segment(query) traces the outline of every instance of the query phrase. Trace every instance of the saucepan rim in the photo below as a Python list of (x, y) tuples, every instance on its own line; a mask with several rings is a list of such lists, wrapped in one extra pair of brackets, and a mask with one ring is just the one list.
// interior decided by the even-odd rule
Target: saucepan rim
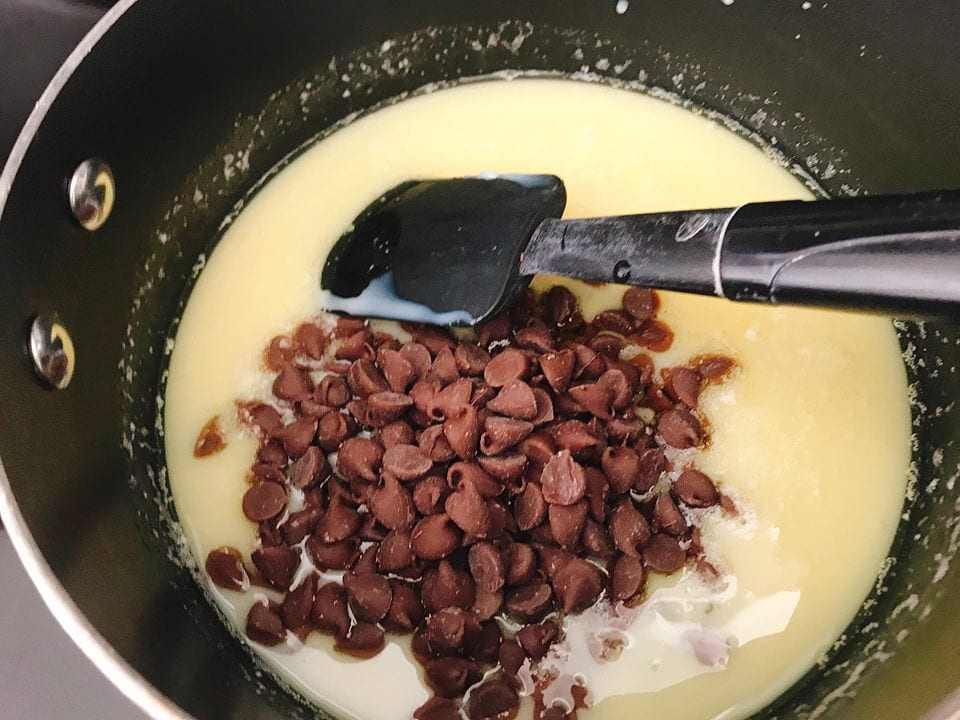
[[(0, 458), (0, 517), (19, 558), (46, 605), (63, 629), (97, 668), (129, 699), (155, 720), (190, 720), (190, 715), (157, 689), (125, 660), (95, 628), (80, 610), (53, 572), (35, 541), (19, 508)], [(88, 32), (58, 70), (46, 88), (27, 119), (0, 174), (0, 219), (17, 174), (35, 134), (55, 100), (76, 69), (93, 48), (110, 29), (138, 0), (119, 0)], [(960, 688), (956, 688), (926, 715), (925, 720), (960, 720)]]

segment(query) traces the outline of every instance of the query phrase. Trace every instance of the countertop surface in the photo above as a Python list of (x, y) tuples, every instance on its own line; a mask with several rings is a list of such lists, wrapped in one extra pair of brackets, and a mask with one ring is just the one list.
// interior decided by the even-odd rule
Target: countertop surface
[[(5, 532), (0, 529), (0, 719), (5, 720), (138, 720), (147, 717), (120, 693), (83, 654), (61, 628), (47, 608), (21, 565)], [(72, 48), (103, 12), (102, 4), (46, 0), (0, 0), (0, 167), (4, 163), (22, 124), (46, 83)]]

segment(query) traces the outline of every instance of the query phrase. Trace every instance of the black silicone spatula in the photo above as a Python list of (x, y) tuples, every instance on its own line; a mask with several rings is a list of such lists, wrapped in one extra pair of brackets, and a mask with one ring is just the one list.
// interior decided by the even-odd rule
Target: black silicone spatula
[(534, 274), (549, 274), (719, 296), (732, 300), (821, 306), (902, 316), (960, 319), (960, 191), (823, 200), (759, 203), (730, 208), (568, 220), (560, 220), (566, 199), (562, 180), (550, 175), (503, 175), (408, 182), (394, 189), (364, 211), (336, 245), (324, 267), (321, 280), (327, 309), (358, 315), (456, 325), (472, 325), (500, 313), (519, 297)]

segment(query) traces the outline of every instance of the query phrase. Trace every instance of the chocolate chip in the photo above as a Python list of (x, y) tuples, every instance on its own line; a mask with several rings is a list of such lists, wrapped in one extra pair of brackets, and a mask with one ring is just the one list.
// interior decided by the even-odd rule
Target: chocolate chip
[(267, 582), (273, 587), (281, 591), (286, 591), (289, 587), (299, 565), (299, 550), (282, 545), (270, 547), (261, 547), (253, 551), (251, 559), (256, 567)]
[(414, 445), (395, 445), (385, 451), (382, 463), (384, 471), (392, 474), (402, 481), (414, 480), (423, 476), (429, 471), (433, 464), (430, 458), (424, 455), (420, 448)]
[(281, 368), (272, 385), (272, 393), (279, 399), (293, 402), (309, 398), (313, 390), (313, 385), (307, 372), (291, 364), (285, 364)]
[(473, 382), (465, 377), (452, 382), (434, 395), (427, 405), (426, 412), (433, 420), (442, 421), (446, 418), (458, 415), (466, 405), (470, 403), (473, 390)]
[(475, 408), (468, 404), (456, 416), (447, 418), (443, 424), (444, 436), (455, 453), (462, 459), (470, 459), (476, 455), (480, 437), (481, 421)]
[(563, 612), (567, 614), (580, 612), (591, 606), (599, 597), (602, 590), (602, 584), (600, 574), (595, 566), (579, 558), (574, 558), (560, 568), (551, 578), (553, 588)]
[(335, 650), (348, 655), (362, 659), (368, 659), (378, 654), (385, 647), (385, 640), (383, 630), (375, 624), (361, 621), (357, 623), (345, 634), (336, 635)]
[(416, 515), (412, 497), (409, 491), (401, 485), (396, 478), (390, 472), (384, 472), (382, 485), (371, 490), (368, 499), (369, 508), (380, 524), (391, 531), (411, 527), (416, 519)]
[(550, 352), (540, 356), (539, 363), (545, 379), (552, 389), (557, 393), (563, 393), (568, 387), (576, 365), (576, 355), (570, 348), (556, 352)]
[(420, 436), (418, 443), (421, 450), (425, 456), (435, 462), (446, 462), (455, 458), (456, 454), (444, 435), (444, 429), (443, 425), (435, 425), (425, 428)]
[(468, 535), (480, 538), (486, 537), (491, 528), (491, 520), (489, 510), (484, 499), (478, 492), (474, 484), (468, 481), (461, 482), (456, 490), (445, 500), (445, 510), (450, 519)]
[(391, 580), (392, 600), (390, 608), (382, 623), (385, 628), (393, 632), (404, 633), (412, 632), (416, 628), (422, 625), (424, 620), (424, 610), (415, 590), (409, 583)]
[(356, 429), (356, 423), (348, 416), (339, 412), (333, 412), (325, 415), (319, 419), (316, 437), (319, 447), (326, 452), (334, 452)]
[(703, 443), (704, 436), (703, 427), (692, 412), (679, 408), (672, 410), (667, 410), (660, 418), (657, 429), (664, 442), (676, 448), (685, 448), (696, 447)]
[(550, 504), (548, 511), (548, 517), (551, 531), (558, 544), (565, 548), (573, 548), (579, 541), (581, 532), (587, 516), (588, 504), (584, 498), (571, 505)]
[(521, 420), (490, 415), (484, 422), (484, 431), (480, 439), (480, 449), (486, 455), (496, 455), (516, 445), (532, 432), (534, 427), (532, 423)]
[(195, 443), (193, 452), (194, 458), (206, 457), (221, 451), (226, 446), (219, 423), (219, 416), (213, 416), (204, 426), (201, 430)]
[(528, 583), (533, 577), (537, 567), (537, 558), (532, 548), (528, 545), (520, 543), (510, 543), (504, 550), (504, 563), (506, 574), (506, 585), (520, 585)]
[(285, 640), (286, 632), (279, 614), (268, 606), (265, 602), (257, 602), (252, 605), (247, 616), (245, 630), (247, 637), (260, 644), (267, 646), (276, 646)]
[(553, 400), (549, 394), (543, 389), (538, 387), (533, 387), (533, 392), (536, 404), (536, 415), (531, 421), (535, 426), (542, 425), (549, 423), (555, 419), (555, 412)]
[(606, 521), (606, 504), (609, 491), (609, 482), (607, 478), (600, 470), (589, 466), (584, 468), (585, 482), (585, 496), (587, 500), (591, 516), (598, 522), (602, 523)]
[(435, 613), (445, 608), (455, 607), (467, 610), (473, 605), (475, 598), (475, 584), (471, 577), (466, 573), (454, 568), (448, 560), (442, 560), (435, 569), (431, 569), (425, 573), (421, 587), (421, 597), (424, 607), (428, 612)]
[(352, 362), (344, 360), (328, 360), (323, 364), (321, 369), (326, 372), (345, 377), (349, 371)]
[(472, 377), (477, 377), (482, 375), (485, 368), (491, 359), (489, 354), (486, 350), (476, 345), (462, 344), (457, 346), (454, 352), (454, 356), (459, 369), (464, 375)]
[[(477, 461), (482, 469), (498, 481), (510, 483), (522, 477), (528, 463), (526, 456), (519, 453), (503, 453), (490, 457), (484, 455), (478, 456)], [(481, 436), (481, 445), (483, 440)]]
[(709, 381), (716, 381), (721, 379), (729, 373), (737, 364), (731, 359), (726, 357), (715, 355), (705, 355), (694, 359), (693, 363), (697, 372), (705, 379)]
[(345, 589), (337, 582), (329, 582), (322, 585), (317, 591), (311, 613), (311, 619), (314, 626), (322, 632), (338, 635), (345, 635), (350, 625), (350, 620), (347, 609), (347, 599)]
[(477, 341), (480, 346), (488, 348), (493, 342), (505, 340), (508, 338), (512, 329), (512, 322), (509, 316), (504, 314), (480, 324), (475, 327)]
[(634, 486), (637, 492), (644, 493), (654, 487), (659, 480), (663, 472), (667, 470), (668, 465), (666, 457), (661, 448), (649, 448), (642, 451), (639, 456), (640, 460), (639, 472), (639, 476)]
[(612, 490), (619, 495), (626, 492), (639, 480), (641, 463), (638, 455), (633, 449), (623, 446), (613, 446), (605, 449), (601, 458), (601, 465)]
[(550, 458), (544, 467), (541, 477), (541, 484), (543, 497), (545, 501), (552, 504), (569, 505), (577, 502), (585, 495), (586, 481), (583, 469), (573, 458), (569, 450), (562, 450)]
[(544, 315), (544, 320), (550, 325), (559, 329), (570, 328), (575, 329), (581, 325), (583, 321), (576, 296), (567, 288), (557, 284), (549, 290), (542, 298), (541, 303)]
[(298, 353), (314, 360), (319, 360), (323, 357), (328, 341), (328, 337), (325, 331), (320, 327), (313, 323), (304, 323), (296, 328), (292, 337)]
[(613, 391), (607, 385), (602, 385), (598, 383), (580, 384), (569, 388), (568, 393), (584, 410), (604, 420), (610, 420), (613, 416)]
[(514, 341), (519, 347), (539, 353), (545, 353), (555, 350), (555, 342), (549, 331), (543, 323), (533, 318), (527, 326), (516, 330), (514, 334)]
[(540, 566), (541, 570), (548, 578), (552, 578), (562, 567), (572, 560), (575, 556), (572, 552), (558, 547), (552, 543), (548, 544), (537, 542), (533, 546), (539, 558)]
[(520, 629), (516, 636), (517, 640), (527, 656), (534, 660), (538, 660), (544, 657), (554, 643), (559, 638), (560, 630), (557, 624), (552, 621), (545, 621), (538, 625), (528, 625)]
[(435, 476), (428, 476), (416, 484), (413, 493), (413, 500), (417, 511), (424, 515), (433, 515), (442, 511), (444, 503), (451, 490), (445, 479)]
[(481, 380), (474, 381), (473, 392), (471, 396), (470, 403), (478, 409), (483, 408), (489, 400), (496, 396), (497, 390)]
[(540, 524), (543, 520), (547, 511), (547, 503), (540, 488), (532, 483), (528, 483), (522, 493), (516, 497), (514, 504), (514, 516), (519, 530), (528, 531)]
[(359, 554), (359, 542), (356, 537), (330, 543), (322, 542), (316, 534), (307, 541), (306, 547), (317, 568), (323, 570), (346, 570), (354, 564)]
[(630, 365), (626, 363), (608, 363), (608, 368), (597, 380), (596, 384), (609, 388), (612, 393), (612, 406), (614, 410), (622, 411), (628, 408), (633, 401), (639, 381), (639, 373)]
[(471, 546), (468, 555), (468, 562), (471, 573), (478, 587), (492, 593), (503, 587), (505, 580), (505, 572), (502, 558), (499, 550), (491, 542), (479, 542)]
[(672, 398), (681, 402), (690, 407), (697, 407), (701, 389), (702, 379), (698, 371), (685, 367), (676, 367), (663, 370), (662, 374), (664, 379), (664, 390)]
[(227, 590), (244, 591), (249, 587), (249, 578), (243, 563), (241, 553), (237, 549), (225, 546), (213, 550), (208, 553), (205, 563), (205, 569), (212, 582), (218, 586)]
[(286, 520), (280, 527), (284, 542), (291, 546), (296, 545), (306, 537), (314, 532), (321, 516), (320, 507), (305, 507), (304, 509), (290, 514)]
[(557, 446), (562, 449), (567, 450), (577, 459), (587, 459), (594, 453), (602, 449), (604, 443), (592, 433), (586, 424), (578, 420), (568, 420), (556, 423), (551, 430)]
[(316, 580), (315, 576), (310, 576), (305, 579), (284, 598), (281, 608), (281, 616), (285, 627), (290, 630), (297, 630), (306, 625), (309, 621), (315, 597)]
[(659, 299), (655, 291), (647, 288), (631, 287), (624, 294), (622, 301), (622, 307), (636, 322), (641, 323), (651, 319), (655, 315), (659, 305)]
[[(277, 464), (269, 464), (261, 462), (257, 462), (251, 467), (249, 479), (251, 483), (262, 482), (271, 482), (283, 485), (286, 481), (286, 477)], [(287, 455), (281, 450), (285, 458)]]
[(524, 622), (534, 622), (540, 620), (550, 608), (552, 601), (552, 592), (549, 585), (542, 583), (534, 583), (510, 591), (505, 597), (505, 606), (508, 613), (515, 618)]
[(628, 314), (620, 310), (611, 309), (602, 311), (592, 319), (591, 324), (599, 330), (604, 330), (624, 335), (628, 334), (635, 328), (635, 323), (632, 317)]
[(417, 720), (461, 720), (460, 707), (459, 703), (451, 699), (433, 696), (422, 705), (415, 710), (413, 716)]
[(642, 325), (640, 331), (631, 335), (629, 338), (637, 344), (647, 348), (655, 352), (662, 352), (668, 349), (672, 345), (673, 337), (672, 331), (663, 323), (657, 320), (650, 320)]
[(693, 468), (687, 468), (680, 475), (674, 483), (673, 490), (681, 501), (688, 506), (700, 508), (713, 506), (720, 502), (720, 495), (711, 479), (705, 474)]
[(404, 356), (402, 352), (385, 347), (380, 347), (377, 352), (377, 362), (390, 389), (398, 393), (405, 393), (419, 377), (418, 370), (410, 360)]
[(681, 568), (685, 564), (686, 554), (676, 539), (667, 535), (658, 533), (653, 535), (643, 546), (643, 558), (645, 566), (651, 570), (662, 573), (669, 574)]
[(309, 448), (317, 432), (318, 422), (316, 418), (303, 417), (285, 426), (276, 432), (275, 437), (280, 440), (288, 457), (297, 458), (304, 454)]
[(479, 667), (474, 661), (464, 658), (447, 657), (435, 659), (429, 662), (426, 668), (425, 675), (428, 684), (439, 696), (453, 698), (462, 696), (466, 689), (480, 680), (482, 675)]
[(637, 442), (640, 437), (644, 427), (643, 423), (639, 420), (635, 419), (614, 418), (606, 424), (606, 429), (607, 435), (611, 441), (622, 444), (632, 444)]
[(265, 521), (273, 518), (280, 514), (286, 507), (287, 495), (285, 488), (281, 485), (271, 482), (256, 482), (245, 492), (242, 502), (242, 509), (247, 518), (255, 522)]
[(385, 572), (390, 572), (402, 569), (408, 566), (415, 560), (411, 547), (411, 534), (405, 530), (394, 530), (387, 534), (377, 550), (376, 559), (378, 570)]
[(484, 378), (487, 384), (496, 388), (502, 387), (511, 381), (518, 380), (528, 377), (531, 370), (531, 364), (529, 358), (522, 351), (512, 348), (508, 348), (493, 357), (484, 369)]
[(558, 448), (551, 434), (544, 431), (537, 431), (530, 435), (519, 444), (518, 449), (520, 452), (528, 457), (532, 464), (538, 465), (541, 469), (553, 455), (557, 452)]
[(581, 536), (581, 541), (584, 549), (592, 556), (602, 558), (607, 558), (612, 556), (614, 551), (612, 540), (605, 527), (589, 517), (585, 522)]
[(586, 345), (576, 343), (570, 346), (570, 349), (574, 351), (576, 362), (574, 370), (574, 377), (579, 378), (583, 378), (589, 380), (598, 378), (606, 369), (606, 364), (603, 358), (595, 351)]
[(380, 369), (370, 359), (359, 359), (352, 363), (346, 379), (353, 394), (361, 398), (366, 398), (375, 393), (389, 391), (390, 387)]
[(384, 453), (383, 448), (371, 439), (360, 437), (355, 437), (347, 440), (341, 445), (337, 455), (337, 469), (342, 476), (348, 479), (361, 479), (370, 482), (376, 482)]
[(537, 406), (536, 399), (530, 386), (525, 381), (513, 379), (506, 382), (502, 387), (498, 395), (488, 402), (486, 408), (490, 411), (502, 415), (522, 420), (533, 420), (537, 415)]
[(412, 426), (404, 420), (397, 420), (382, 427), (378, 432), (376, 438), (379, 443), (387, 450), (399, 445), (416, 445), (416, 437)]
[(354, 361), (363, 360), (372, 361), (375, 354), (372, 344), (372, 335), (368, 329), (363, 329), (345, 338), (342, 343), (336, 350), (334, 354), (336, 359)]
[(392, 590), (387, 579), (377, 574), (371, 573), (346, 572), (342, 579), (347, 595), (349, 606), (358, 620), (369, 622), (377, 622), (385, 616), (390, 607), (392, 600)]
[(430, 353), (436, 356), (444, 350), (451, 350), (456, 346), (456, 342), (446, 331), (434, 326), (409, 323), (401, 323), (402, 328), (411, 334), (414, 341), (426, 347)]
[(627, 602), (637, 597), (644, 589), (646, 578), (646, 573), (640, 558), (630, 555), (618, 555), (611, 567), (610, 578), (611, 595), (614, 600)]
[(432, 359), (431, 354), (427, 347), (417, 342), (409, 342), (402, 345), (398, 351), (399, 355), (411, 365), (415, 371), (418, 379), (424, 378), (430, 370), (432, 363)]
[(676, 536), (682, 535), (687, 531), (688, 527), (687, 522), (679, 510), (671, 497), (667, 493), (657, 497), (654, 508), (653, 517), (655, 528)]
[(372, 393), (367, 399), (367, 415), (370, 425), (374, 427), (382, 427), (401, 418), (413, 404), (413, 399), (406, 395), (390, 391)]
[(617, 359), (626, 346), (624, 339), (619, 334), (604, 331), (600, 332), (591, 339), (588, 346), (606, 359)]
[(345, 406), (347, 402), (351, 399), (351, 393), (346, 381), (343, 378), (336, 375), (326, 375), (320, 380), (315, 389), (313, 395), (313, 400), (320, 404), (337, 408)]
[(270, 370), (275, 372), (281, 369), (284, 365), (289, 363), (295, 356), (295, 348), (291, 339), (286, 336), (275, 336), (270, 342), (263, 352), (263, 360), (266, 367)]
[(317, 446), (310, 446), (293, 465), (291, 476), (291, 483), (298, 488), (305, 489), (314, 485), (327, 476), (329, 471), (325, 456)]
[[(361, 525), (357, 532), (357, 536), (364, 541), (378, 543), (384, 539), (388, 532), (387, 528), (380, 523), (372, 513), (365, 513), (361, 515)], [(366, 503), (369, 505), (369, 496)]]
[(475, 598), (471, 610), (478, 620), (482, 622), (489, 620), (495, 615), (500, 612), (503, 602), (503, 592), (499, 590), (492, 592), (477, 587), (475, 593)]
[[(463, 646), (465, 638), (467, 621), (477, 622), (468, 611), (461, 608), (447, 607), (432, 614), (427, 620), (426, 628), (427, 638), (431, 651), (435, 655), (446, 655), (457, 651)], [(479, 632), (479, 627), (477, 623), (475, 631)]]
[(272, 406), (264, 403), (250, 403), (240, 406), (238, 413), (242, 422), (256, 428), (261, 436), (269, 436), (282, 426), (283, 422), (280, 412)]
[(360, 526), (360, 519), (356, 510), (346, 504), (339, 495), (331, 497), (329, 505), (326, 511), (322, 516), (318, 524), (316, 534), (323, 543), (331, 543), (343, 540), (354, 534)]
[(647, 520), (636, 508), (630, 498), (623, 498), (609, 513), (609, 527), (614, 543), (621, 552), (631, 556), (639, 556), (638, 547), (651, 537), (651, 532)]
[(414, 553), (417, 557), (427, 560), (437, 560), (447, 556), (460, 546), (462, 534), (458, 527), (452, 523), (446, 512), (426, 517), (418, 522), (411, 535), (411, 545)]
[(516, 691), (502, 680), (495, 679), (487, 681), (476, 687), (470, 692), (466, 707), (466, 713), (469, 720), (508, 720), (514, 717), (519, 707), (519, 697)]
[(442, 386), (452, 383), (459, 379), (459, 369), (451, 349), (444, 347), (436, 356), (426, 377), (437, 382)]

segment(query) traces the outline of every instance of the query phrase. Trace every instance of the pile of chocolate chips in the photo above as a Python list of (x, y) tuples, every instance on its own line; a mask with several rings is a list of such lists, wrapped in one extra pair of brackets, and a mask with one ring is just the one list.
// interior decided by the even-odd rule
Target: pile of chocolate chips
[[(519, 706), (518, 670), (527, 658), (535, 665), (562, 636), (562, 616), (586, 610), (600, 599), (630, 605), (641, 601), (648, 572), (673, 573), (688, 563), (712, 572), (687, 508), (732, 507), (708, 476), (693, 467), (671, 467), (669, 448), (696, 448), (708, 440), (697, 406), (702, 385), (723, 378), (734, 362), (719, 356), (703, 357), (655, 376), (647, 350), (663, 350), (673, 341), (669, 328), (655, 318), (659, 301), (653, 291), (631, 287), (623, 296), (622, 309), (607, 310), (585, 323), (574, 295), (561, 285), (538, 297), (531, 293), (510, 313), (477, 328), (475, 340), (462, 341), (435, 327), (403, 326), (413, 339), (405, 343), (358, 320), (340, 318), (332, 330), (307, 322), (288, 337), (273, 338), (263, 357), (275, 375), (272, 403), (240, 403), (240, 416), (262, 439), (242, 509), (258, 526), (259, 540), (249, 568), (237, 550), (223, 547), (210, 553), (205, 566), (215, 584), (237, 591), (252, 583), (273, 589), (283, 600), (253, 604), (245, 631), (254, 642), (272, 646), (286, 641), (288, 631), (303, 639), (313, 631), (334, 635), (338, 652), (368, 658), (384, 648), (385, 633), (412, 633), (412, 648), (435, 695), (413, 714), (419, 720), (513, 718)], [(535, 692), (537, 718), (552, 720), (575, 716), (559, 706), (545, 707)], [(198, 454), (217, 446), (208, 427), (197, 441)]]

